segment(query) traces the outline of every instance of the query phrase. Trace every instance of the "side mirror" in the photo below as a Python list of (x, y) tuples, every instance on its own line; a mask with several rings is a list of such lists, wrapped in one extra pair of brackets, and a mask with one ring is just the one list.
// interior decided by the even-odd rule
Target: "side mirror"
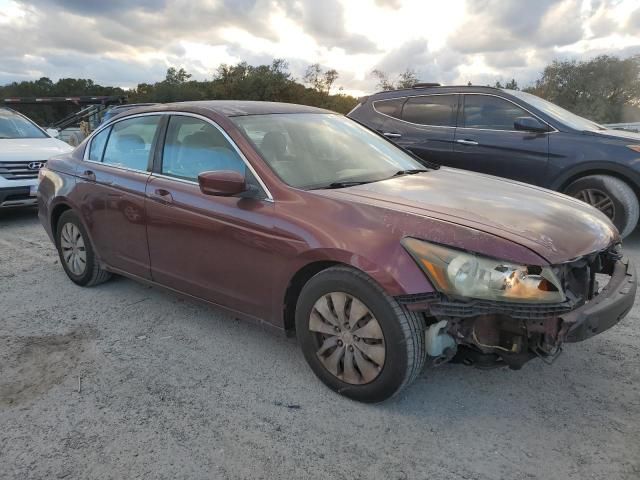
[(45, 130), (48, 135), (54, 138), (58, 138), (59, 134), (59, 131), (56, 129), (50, 128), (48, 128)]
[(514, 123), (514, 129), (518, 131), (523, 131), (539, 133), (544, 133), (549, 131), (548, 126), (544, 124), (535, 118), (531, 117), (517, 117)]
[(231, 196), (239, 194), (243, 192), (247, 189), (245, 177), (237, 171), (231, 171), (221, 170), (219, 171), (212, 171), (204, 172), (198, 175), (198, 181), (201, 192), (207, 195), (222, 196)]

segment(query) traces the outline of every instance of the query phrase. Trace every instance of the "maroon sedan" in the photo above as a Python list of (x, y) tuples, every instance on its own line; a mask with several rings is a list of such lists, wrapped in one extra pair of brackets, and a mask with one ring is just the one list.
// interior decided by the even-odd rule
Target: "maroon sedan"
[(333, 390), (363, 402), (386, 400), (416, 378), (426, 362), (437, 365), (450, 360), (483, 367), (505, 365), (515, 369), (536, 356), (551, 361), (560, 353), (562, 343), (580, 341), (608, 329), (624, 317), (633, 305), (637, 282), (632, 268), (622, 254), (617, 230), (601, 212), (575, 199), (543, 189), (475, 173), (429, 165), (345, 116), (315, 108), (288, 104), (230, 101), (210, 101), (149, 106), (128, 111), (112, 119), (70, 154), (53, 158), (42, 171), (38, 197), (40, 219), (59, 252), (62, 266), (72, 281), (85, 287), (101, 283), (115, 273), (221, 306), (236, 316), (251, 319), (281, 331), (296, 332), (305, 357), (315, 374)]

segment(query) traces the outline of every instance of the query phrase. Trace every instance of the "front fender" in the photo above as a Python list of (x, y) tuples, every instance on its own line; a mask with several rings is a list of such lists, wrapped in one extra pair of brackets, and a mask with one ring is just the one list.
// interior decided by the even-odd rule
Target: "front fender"
[(434, 288), (416, 263), (401, 245), (397, 243), (396, 247), (391, 247), (383, 258), (377, 259), (371, 259), (361, 255), (335, 248), (321, 248), (307, 251), (300, 255), (294, 263), (296, 268), (289, 278), (303, 267), (313, 262), (328, 261), (344, 264), (350, 266), (367, 274), (381, 286), (389, 295), (393, 296), (432, 292)]

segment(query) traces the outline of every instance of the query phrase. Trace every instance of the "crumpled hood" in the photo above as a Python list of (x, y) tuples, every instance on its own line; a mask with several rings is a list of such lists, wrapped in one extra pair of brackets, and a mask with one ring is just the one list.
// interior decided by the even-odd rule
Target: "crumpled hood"
[(403, 176), (383, 181), (346, 188), (326, 191), (328, 196), (372, 205), (400, 212), (440, 219), (486, 232), (518, 243), (532, 250), (552, 264), (561, 263), (589, 253), (604, 249), (619, 238), (618, 232), (606, 216), (589, 205), (562, 194), (538, 187), (491, 176), (443, 167), (426, 173)]
[(46, 137), (48, 138), (5, 139), (0, 139), (0, 162), (17, 161), (39, 161), (46, 160), (53, 156), (68, 152), (74, 148), (58, 139)]

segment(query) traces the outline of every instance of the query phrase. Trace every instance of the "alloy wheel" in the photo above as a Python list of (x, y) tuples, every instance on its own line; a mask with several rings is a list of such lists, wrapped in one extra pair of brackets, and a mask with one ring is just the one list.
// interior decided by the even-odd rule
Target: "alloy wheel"
[(79, 228), (72, 223), (66, 223), (61, 230), (60, 244), (63, 258), (69, 270), (76, 276), (81, 276), (84, 272), (86, 268), (87, 258), (85, 243)]
[(309, 330), (316, 334), (317, 348), (316, 354), (323, 365), (334, 376), (347, 383), (355, 385), (367, 384), (377, 378), (381, 371), (385, 361), (386, 352), (384, 336), (379, 323), (366, 305), (355, 297), (344, 292), (331, 292), (318, 299), (314, 305), (309, 318)]
[(583, 189), (575, 194), (575, 198), (587, 203), (604, 213), (607, 217), (613, 221), (615, 218), (615, 207), (613, 201), (607, 194), (600, 190), (596, 189)]

